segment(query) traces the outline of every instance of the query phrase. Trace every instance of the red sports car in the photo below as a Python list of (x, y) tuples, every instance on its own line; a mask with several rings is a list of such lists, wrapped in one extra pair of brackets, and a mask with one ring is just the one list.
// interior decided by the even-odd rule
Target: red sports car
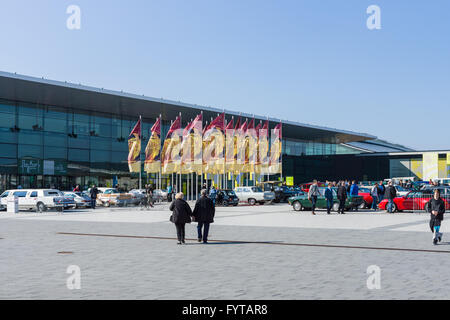
[[(394, 198), (394, 206), (393, 211), (401, 211), (408, 210), (406, 211), (426, 210), (425, 205), (433, 196), (432, 190), (426, 190), (422, 191), (413, 191), (409, 192), (406, 196)], [(386, 210), (388, 200), (384, 199), (379, 203), (378, 207), (382, 210)], [(445, 209), (450, 211), (450, 200), (446, 197), (442, 197), (445, 203)]]
[(373, 200), (372, 196), (370, 194), (370, 189), (368, 188), (360, 187), (358, 191), (358, 195), (363, 197), (364, 202), (359, 206), (360, 209), (369, 208), (371, 208)]

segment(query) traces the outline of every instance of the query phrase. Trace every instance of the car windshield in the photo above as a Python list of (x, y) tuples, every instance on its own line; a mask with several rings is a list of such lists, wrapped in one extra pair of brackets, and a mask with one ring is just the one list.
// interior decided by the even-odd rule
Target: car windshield
[(4, 198), (2, 197), (7, 197), (9, 193), (10, 192), (6, 191), (0, 196), (0, 197)]
[(261, 188), (259, 187), (253, 187), (250, 189), (254, 192), (263, 192)]
[(227, 190), (226, 193), (230, 196), (235, 196), (235, 194), (233, 190)]
[(396, 186), (397, 191), (406, 191), (406, 189), (401, 186)]

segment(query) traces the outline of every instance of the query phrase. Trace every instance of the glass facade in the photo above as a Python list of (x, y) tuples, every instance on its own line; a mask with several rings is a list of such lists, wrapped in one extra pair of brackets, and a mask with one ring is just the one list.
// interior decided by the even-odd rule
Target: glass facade
[[(115, 175), (120, 184), (130, 188), (137, 187), (137, 174), (129, 174), (127, 160), (128, 152), (127, 137), (138, 119), (129, 119), (125, 116), (120, 117), (92, 112), (82, 113), (78, 110), (1, 100), (0, 105), (0, 191), (19, 186), (40, 188), (55, 187), (64, 190), (70, 189), (75, 185), (88, 186), (94, 183), (100, 186), (111, 186)], [(143, 151), (148, 141), (149, 131), (155, 120), (143, 119)], [(169, 123), (163, 121), (162, 133), (169, 131)], [(142, 177), (147, 178), (144, 172)]]

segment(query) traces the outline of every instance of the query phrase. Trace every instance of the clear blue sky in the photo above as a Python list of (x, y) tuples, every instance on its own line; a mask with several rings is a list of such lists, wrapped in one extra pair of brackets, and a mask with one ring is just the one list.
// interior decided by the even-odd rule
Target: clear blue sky
[[(0, 70), (111, 89), (216, 107), (372, 134), (384, 139), (419, 149), (450, 149), (450, 0), (419, 1), (338, 0), (279, 0), (188, 0), (135, 1), (77, 0), (15, 0), (0, 2)], [(380, 5), (382, 30), (369, 31), (366, 26), (366, 8), (372, 4)], [(76, 3), (81, 9), (81, 30), (71, 31), (66, 28), (66, 7)]]

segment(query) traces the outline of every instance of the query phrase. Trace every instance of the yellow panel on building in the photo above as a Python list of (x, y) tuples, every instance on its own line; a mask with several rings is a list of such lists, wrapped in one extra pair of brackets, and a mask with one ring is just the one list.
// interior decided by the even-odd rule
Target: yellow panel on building
[(438, 160), (439, 154), (435, 152), (425, 152), (427, 153), (423, 153), (423, 180), (427, 180), (434, 179), (438, 178), (439, 168), (438, 164)]

